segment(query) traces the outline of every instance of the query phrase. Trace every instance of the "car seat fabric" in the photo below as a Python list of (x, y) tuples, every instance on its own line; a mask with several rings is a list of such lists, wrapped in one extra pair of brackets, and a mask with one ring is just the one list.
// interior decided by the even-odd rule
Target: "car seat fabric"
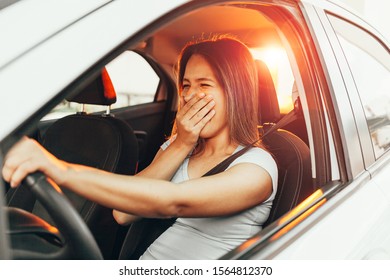
[[(42, 145), (49, 151), (59, 158), (72, 163), (82, 164), (111, 172), (130, 175), (135, 174), (137, 165), (138, 151), (137, 140), (132, 129), (125, 123), (111, 116), (79, 115), (72, 115), (59, 120), (48, 129), (42, 141)], [(111, 251), (114, 247), (115, 237), (114, 233), (120, 228), (112, 217), (112, 210), (101, 206), (78, 195), (65, 189), (63, 191), (88, 225), (102, 250), (105, 258), (112, 258)], [(36, 204), (32, 212), (47, 220), (51, 220), (47, 215), (46, 211), (42, 211), (40, 204)]]
[[(82, 116), (76, 115), (72, 115), (59, 120), (52, 125), (46, 132), (42, 141), (42, 145), (50, 152), (59, 158), (68, 162), (85, 165), (111, 172), (122, 174), (135, 174), (137, 163), (138, 152), (136, 144), (137, 140), (131, 127), (121, 121), (110, 116), (102, 117), (103, 116), (87, 115)], [(85, 205), (84, 199), (78, 200), (74, 199), (72, 202), (88, 223), (90, 217), (90, 208)]]
[[(42, 137), (41, 144), (50, 152), (60, 159), (73, 163), (85, 165), (111, 172), (131, 175), (136, 173), (138, 158), (138, 143), (133, 130), (127, 123), (110, 115), (91, 115), (83, 113), (77, 113), (58, 120), (51, 125)], [(102, 251), (104, 258), (116, 258), (112, 255), (115, 244), (116, 235), (120, 227), (113, 218), (112, 209), (108, 209), (84, 198), (64, 188), (64, 193), (88, 225)], [(116, 101), (115, 93), (107, 72), (103, 70), (101, 75), (80, 92), (75, 98), (70, 100), (90, 104), (96, 104), (109, 105)], [(51, 222), (50, 216), (39, 203), (28, 201), (24, 198), (19, 199), (14, 193), (10, 198), (9, 205), (18, 206), (35, 214), (46, 220)]]
[[(278, 190), (274, 200), (270, 215), (265, 225), (271, 223), (293, 208), (307, 197), (314, 192), (314, 189), (311, 176), (311, 170), (310, 151), (307, 145), (297, 136), (283, 129), (278, 129), (266, 135), (263, 139), (263, 143), (272, 154), (277, 162), (279, 175), (278, 184)], [(280, 120), (280, 112), (276, 93), (270, 72), (264, 62), (257, 60), (256, 63), (258, 74), (259, 90), (258, 94), (259, 108), (259, 121), (261, 132), (264, 132)]]

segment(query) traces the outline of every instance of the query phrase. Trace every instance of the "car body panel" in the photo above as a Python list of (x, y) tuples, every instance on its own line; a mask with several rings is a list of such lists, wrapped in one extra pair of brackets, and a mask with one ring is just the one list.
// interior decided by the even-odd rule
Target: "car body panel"
[(7, 26), (7, 28), (0, 29), (0, 36), (7, 44), (0, 44), (0, 52), (2, 55), (0, 58), (0, 68), (14, 59), (21, 55), (27, 50), (29, 50), (54, 34), (60, 31), (67, 26), (78, 20), (82, 17), (110, 1), (106, 0), (89, 0), (80, 2), (76, 0), (66, 1), (34, 0), (36, 1), (21, 1), (10, 6), (6, 10), (0, 11), (0, 26)]
[[(8, 65), (5, 70), (0, 68), (0, 91), (2, 100), (7, 100), (8, 104), (19, 104), (19, 108), (6, 107), (0, 114), (0, 119), (3, 125), (0, 131), (0, 138), (4, 138), (8, 134), (17, 126), (21, 125), (23, 121), (33, 114), (57, 93), (61, 91), (70, 83), (103, 57), (110, 51), (128, 38), (129, 34), (133, 34), (153, 20), (184, 1), (172, 1), (163, 4), (159, 1), (144, 1), (137, 3), (130, 1), (116, 1), (108, 4), (105, 9), (97, 10), (54, 35), (43, 44), (32, 49), (19, 50), (25, 54)], [(90, 38), (85, 45), (69, 45), (68, 42), (76, 42), (86, 37)], [(26, 77), (23, 83), (18, 82), (15, 78), (19, 76)], [(109, 21), (105, 20), (113, 14), (117, 15)], [(103, 32), (108, 40), (100, 40)], [(54, 71), (53, 67), (61, 70), (61, 75)], [(36, 71), (36, 65), (40, 65), (40, 71)], [(8, 119), (12, 115), (12, 122)]]
[[(371, 140), (369, 136), (369, 131), (364, 112), (354, 80), (343, 52), (340, 45), (338, 44), (338, 40), (335, 33), (331, 31), (333, 30), (325, 13), (318, 11), (317, 13), (320, 15), (322, 24), (326, 27), (328, 31), (327, 33), (333, 50), (342, 74), (343, 79), (348, 89), (348, 94), (354, 115), (355, 120), (362, 149), (363, 155), (363, 162), (366, 167), (373, 163), (375, 159), (372, 148)], [(358, 19), (353, 17), (351, 18), (355, 21)], [(365, 28), (368, 28), (367, 24)]]
[[(374, 249), (385, 249), (389, 247), (382, 247), (382, 237), (389, 235), (390, 231), (388, 224), (388, 214), (390, 210), (388, 197), (383, 196), (382, 192), (377, 185), (368, 180), (368, 174), (357, 182), (352, 184), (339, 193), (337, 198), (335, 197), (327, 202), (303, 223), (299, 234), (291, 245), (286, 245), (280, 253), (276, 253), (272, 258), (279, 259), (363, 259), (368, 257)], [(372, 239), (368, 244), (366, 236), (376, 236), (376, 240)], [(374, 227), (376, 231), (374, 235)]]
[(327, 70), (326, 73), (330, 89), (333, 94), (331, 97), (335, 108), (343, 108), (343, 110), (338, 110), (335, 112), (338, 116), (339, 128), (341, 132), (345, 156), (347, 163), (347, 169), (350, 177), (354, 177), (361, 173), (364, 169), (362, 154), (356, 151), (361, 151), (361, 147), (352, 110), (346, 89), (344, 83), (337, 61), (334, 56), (332, 48), (330, 44), (326, 33), (314, 7), (308, 4), (304, 3), (305, 14), (310, 24), (313, 38), (318, 47), (321, 51), (320, 55), (322, 64)]
[[(270, 250), (270, 257), (280, 259), (356, 259), (389, 258), (388, 236), (390, 232), (389, 214), (389, 197), (383, 195), (382, 188), (386, 186), (384, 180), (390, 173), (389, 164), (380, 164), (384, 170), (372, 180), (370, 172), (363, 171), (375, 161), (366, 121), (359, 98), (346, 61), (342, 59), (340, 53), (334, 57), (334, 53), (342, 51), (334, 46), (338, 41), (322, 9), (313, 7), (309, 3), (304, 3), (306, 15), (311, 24), (312, 35), (321, 51), (322, 63), (327, 69), (328, 78), (331, 85), (332, 100), (336, 106), (339, 126), (343, 136), (345, 156), (351, 177), (355, 179), (338, 194), (330, 199), (297, 228), (286, 234), (288, 242), (278, 250)], [(337, 11), (350, 21), (361, 24), (364, 28), (381, 37), (373, 28), (363, 22), (358, 18), (338, 8), (332, 9), (325, 3), (320, 3), (309, 1), (325, 9)], [(301, 226), (301, 231), (293, 237), (292, 233)], [(389, 153), (386, 154), (384, 161), (389, 162)], [(381, 184), (376, 184), (377, 180), (381, 180)], [(286, 244), (294, 240), (291, 246)], [(370, 239), (374, 234), (376, 238)]]
[[(381, 158), (375, 159), (367, 124), (355, 84), (346, 60), (325, 12), (336, 14), (358, 25), (378, 37), (388, 46), (381, 35), (361, 19), (342, 8), (327, 1), (312, 0), (298, 1), (271, 1), (248, 1), (249, 4), (275, 5), (284, 6), (292, 13), (290, 20), (302, 21), (300, 26), (307, 34), (299, 35), (309, 42), (304, 45), (311, 61), (309, 66), (296, 66), (297, 85), (301, 92), (306, 123), (309, 129), (310, 148), (313, 165), (313, 177), (322, 176), (327, 183), (300, 205), (242, 245), (243, 250), (230, 255), (231, 258), (274, 259), (363, 259), (390, 258), (390, 190), (388, 186), (390, 170), (390, 151), (386, 152)], [(38, 9), (42, 5), (48, 7), (40, 21), (33, 21), (25, 30), (23, 25), (17, 25), (17, 29), (28, 33), (26, 40), (14, 36), (13, 32), (4, 33), (10, 44), (0, 47), (4, 55), (0, 59), (0, 97), (8, 103), (0, 113), (1, 128), (0, 139), (4, 139), (10, 135), (16, 140), (21, 126), (31, 121), (31, 115), (39, 119), (53, 107), (51, 102), (62, 100), (64, 92), (80, 86), (75, 82), (85, 75), (87, 80), (111, 58), (115, 56), (124, 43), (134, 38), (134, 42), (141, 42), (149, 33), (148, 27), (172, 10), (176, 12), (173, 18), (180, 14), (176, 8), (187, 11), (199, 8), (201, 2), (173, 1), (128, 1), (124, 0), (110, 1), (85, 1), (80, 7), (69, 1), (59, 1), (57, 6), (43, 0), (31, 0), (17, 3), (0, 12), (0, 22), (18, 22), (13, 14), (24, 13), (33, 6)], [(157, 119), (164, 115), (162, 103), (117, 111), (119, 115), (140, 131), (149, 120), (148, 108), (158, 108)], [(305, 78), (312, 78), (311, 82), (300, 80), (301, 71), (307, 71)], [(229, 2), (234, 1), (203, 1), (204, 5)], [(137, 124), (140, 109), (146, 117)], [(5, 247), (5, 238), (0, 240), (0, 248)], [(69, 8), (63, 15), (58, 7)], [(308, 90), (313, 88), (318, 90), (314, 94)], [(319, 137), (316, 130), (324, 129)], [(5, 251), (1, 258), (9, 258)], [(297, 55), (291, 47), (291, 56)], [(0, 232), (2, 227), (2, 220), (0, 215)], [(7, 9), (13, 10), (4, 16)], [(48, 20), (53, 24), (45, 25)], [(185, 27), (179, 31), (185, 33)], [(332, 173), (327, 177), (326, 171)]]

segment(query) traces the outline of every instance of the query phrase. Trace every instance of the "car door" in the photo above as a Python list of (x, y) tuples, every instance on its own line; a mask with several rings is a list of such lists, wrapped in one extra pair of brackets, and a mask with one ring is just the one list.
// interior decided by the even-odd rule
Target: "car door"
[(299, 1), (298, 6), (299, 11), (292, 12), (295, 16), (290, 16), (291, 23), (282, 25), (281, 30), (285, 35), (286, 40), (293, 48), (290, 52), (292, 61), (296, 63), (294, 74), (301, 99), (307, 125), (312, 156), (314, 178), (319, 189), (301, 204), (238, 248), (229, 258), (242, 259), (353, 259), (384, 257), (383, 252), (389, 250), (388, 241), (389, 232), (388, 217), (390, 210), (389, 200), (379, 185), (379, 180), (389, 181), (388, 173), (377, 171), (388, 169), (388, 151), (377, 160), (373, 151), (373, 144), (356, 87), (333, 26), (328, 18), (329, 14), (345, 17), (349, 23), (363, 23), (360, 19), (340, 7), (324, 1)]
[(381, 35), (369, 26), (356, 20), (353, 24), (344, 17), (326, 13), (326, 17), (334, 30), (334, 34), (330, 32), (333, 37), (335, 33), (338, 40), (333, 40), (332, 44), (340, 64), (347, 65), (350, 71), (343, 71), (344, 80), (352, 80), (348, 88), (350, 100), (354, 100), (353, 109), (357, 124), (359, 138), (361, 142), (365, 168), (370, 173), (370, 178), (365, 187), (379, 190), (378, 197), (372, 199), (377, 202), (384, 201), (384, 205), (379, 204), (374, 212), (369, 212), (368, 222), (373, 222), (366, 236), (352, 253), (353, 257), (370, 259), (381, 258), (390, 259), (389, 216), (389, 209), (388, 204), (390, 189), (388, 185), (390, 177), (390, 70), (390, 50), (389, 45)]
[[(324, 92), (322, 96), (327, 113), (329, 124), (333, 129), (329, 143), (334, 143), (337, 161), (332, 163), (339, 166), (340, 171), (345, 168), (345, 174), (341, 173), (340, 181), (335, 188), (339, 193), (328, 198), (326, 202), (305, 221), (289, 233), (296, 231), (301, 233), (297, 240), (285, 241), (283, 249), (272, 256), (276, 258), (311, 259), (362, 259), (389, 258), (389, 239), (390, 229), (389, 225), (390, 205), (385, 181), (389, 181), (389, 162), (388, 141), (385, 136), (380, 150), (377, 146), (376, 131), (370, 124), (369, 110), (364, 111), (366, 100), (381, 86), (389, 84), (389, 48), (371, 27), (339, 7), (326, 4), (315, 6), (310, 3), (301, 3), (302, 7), (318, 52), (320, 56), (321, 64), (326, 74), (329, 87), (329, 96)], [(359, 57), (366, 56), (364, 63), (353, 65), (350, 56), (353, 50)], [(383, 133), (387, 133), (388, 118), (383, 112), (379, 126)], [(361, 71), (365, 72), (366, 79), (371, 81), (371, 86), (365, 87), (360, 85), (362, 77)], [(373, 114), (386, 111), (380, 108), (383, 104), (377, 104)], [(363, 47), (356, 42), (364, 42)], [(376, 55), (371, 51), (374, 47)]]

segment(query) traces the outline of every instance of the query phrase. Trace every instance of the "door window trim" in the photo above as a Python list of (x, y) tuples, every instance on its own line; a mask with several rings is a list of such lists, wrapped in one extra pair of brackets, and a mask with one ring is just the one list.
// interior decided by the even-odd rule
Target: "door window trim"
[[(378, 41), (385, 49), (389, 49), (380, 38), (380, 36), (375, 34), (374, 30), (370, 30), (368, 26), (362, 26), (352, 22), (345, 18), (327, 11), (323, 16), (322, 21), (329, 26), (329, 30), (328, 34), (334, 39), (330, 41), (333, 49), (334, 49), (335, 55), (339, 63), (343, 70), (342, 75), (344, 79), (348, 84), (348, 93), (356, 121), (357, 128), (364, 160), (365, 169), (374, 164), (376, 160), (371, 137), (362, 101), (360, 97), (358, 88), (356, 84), (343, 48), (340, 43), (336, 31), (331, 22), (331, 20), (328, 16), (332, 16), (344, 21), (349, 24), (367, 33), (367, 35)], [(389, 153), (389, 150), (384, 152)]]

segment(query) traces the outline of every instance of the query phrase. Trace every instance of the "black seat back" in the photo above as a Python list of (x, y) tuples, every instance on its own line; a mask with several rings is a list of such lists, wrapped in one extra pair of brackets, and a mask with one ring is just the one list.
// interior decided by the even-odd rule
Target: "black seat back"
[[(290, 210), (314, 192), (314, 189), (311, 176), (311, 169), (310, 152), (308, 146), (297, 136), (283, 129), (278, 129), (266, 135), (263, 139), (264, 144), (272, 154), (276, 161), (278, 166), (278, 188), (276, 196), (274, 200), (270, 215), (265, 226), (274, 221)], [(259, 121), (261, 132), (265, 131), (271, 127), (281, 119), (277, 96), (272, 79), (272, 77), (265, 63), (261, 61), (256, 61), (258, 73), (259, 89)]]
[[(138, 161), (138, 144), (133, 129), (125, 122), (109, 114), (91, 115), (82, 112), (59, 119), (50, 126), (42, 137), (41, 143), (46, 149), (57, 157), (68, 162), (85, 165), (111, 172), (130, 175), (135, 174)], [(114, 252), (119, 232), (120, 227), (113, 218), (111, 209), (106, 208), (65, 189), (62, 190), (88, 225), (102, 251), (104, 258), (115, 258)], [(116, 95), (112, 84), (107, 72), (104, 68), (102, 73), (91, 83), (70, 101), (86, 104), (110, 105), (116, 101)], [(18, 198), (18, 194), (13, 194), (9, 198), (9, 205), (16, 206), (32, 212), (44, 219), (51, 222), (50, 216), (40, 204), (33, 201), (26, 201), (26, 197)]]

